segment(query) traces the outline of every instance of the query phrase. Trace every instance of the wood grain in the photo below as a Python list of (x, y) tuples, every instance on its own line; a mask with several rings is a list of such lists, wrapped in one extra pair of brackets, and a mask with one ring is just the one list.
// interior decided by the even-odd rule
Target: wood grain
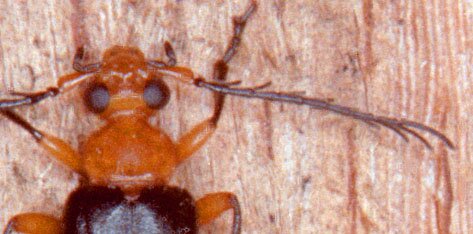
[[(431, 152), (413, 138), (408, 144), (390, 130), (373, 128), (365, 124), (332, 114), (303, 107), (229, 97), (218, 130), (205, 147), (177, 170), (172, 183), (188, 189), (198, 198), (209, 192), (230, 191), (236, 193), (243, 205), (243, 233), (473, 233), (473, 145), (469, 143), (473, 122), (469, 117), (473, 112), (471, 80), (473, 73), (473, 3), (465, 0), (450, 1), (326, 0), (260, 1), (258, 10), (249, 23), (239, 53), (231, 63), (230, 80), (243, 80), (246, 86), (272, 81), (272, 90), (303, 91), (305, 95), (331, 99), (336, 103), (387, 116), (408, 118), (439, 129), (455, 142), (457, 149), (452, 151), (433, 137), (428, 138), (435, 146)], [(150, 58), (162, 58), (164, 54), (162, 45), (165, 40), (171, 41), (176, 51), (180, 65), (192, 68), (197, 73), (209, 78), (213, 62), (223, 53), (232, 30), (231, 17), (244, 11), (248, 1), (55, 1), (20, 1), (2, 0), (0, 4), (0, 93), (6, 98), (9, 90), (25, 91), (40, 90), (55, 84), (58, 76), (72, 71), (71, 61), (76, 47), (85, 44), (89, 61), (98, 61), (106, 48), (116, 44), (138, 46)], [(1, 229), (14, 214), (30, 211), (44, 212), (59, 216), (67, 194), (77, 186), (77, 176), (49, 158), (26, 133), (8, 121), (2, 120), (0, 124), (0, 218)], [(18, 108), (18, 112), (40, 129), (64, 138), (76, 146), (102, 123), (84, 110), (78, 93), (71, 93), (33, 107)], [(172, 82), (173, 98), (168, 107), (150, 121), (160, 125), (175, 139), (211, 113), (212, 100), (210, 92)], [(202, 233), (229, 233), (230, 213), (205, 227)]]

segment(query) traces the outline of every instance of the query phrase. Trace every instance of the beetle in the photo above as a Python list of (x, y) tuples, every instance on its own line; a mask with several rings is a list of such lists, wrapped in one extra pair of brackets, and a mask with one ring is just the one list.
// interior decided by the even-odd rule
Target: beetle
[[(176, 56), (170, 42), (165, 42), (164, 47), (169, 61), (146, 60), (143, 53), (137, 48), (124, 46), (115, 46), (107, 50), (104, 54), (102, 63), (82, 64), (85, 49), (79, 48), (76, 53), (73, 64), (76, 73), (61, 77), (58, 83), (59, 87), (51, 88), (44, 92), (30, 94), (20, 93), (26, 99), (13, 101), (17, 104), (33, 104), (49, 96), (61, 93), (87, 79), (87, 87), (84, 91), (84, 100), (87, 107), (105, 121), (106, 125), (92, 134), (80, 148), (79, 153), (61, 139), (51, 136), (36, 129), (12, 110), (2, 107), (0, 113), (28, 131), (39, 144), (55, 158), (83, 177), (82, 185), (70, 195), (61, 220), (48, 215), (37, 213), (28, 213), (17, 215), (11, 219), (5, 232), (16, 231), (28, 233), (197, 233), (198, 226), (208, 223), (227, 210), (233, 209), (233, 220), (232, 233), (240, 233), (241, 225), (241, 217), (238, 199), (234, 194), (225, 192), (209, 194), (196, 201), (192, 197), (186, 190), (167, 185), (174, 168), (199, 149), (214, 132), (223, 107), (224, 99), (223, 94), (216, 94), (214, 112), (212, 116), (198, 124), (176, 142), (172, 141), (162, 130), (149, 126), (148, 119), (154, 112), (164, 107), (169, 102), (170, 90), (161, 78), (169, 72), (175, 77), (181, 76), (189, 79), (193, 75), (189, 69), (176, 67)], [(225, 55), (214, 64), (214, 78), (218, 81), (223, 81), (226, 77), (229, 62), (236, 52), (245, 24), (256, 8), (256, 2), (252, 2), (243, 15), (234, 18), (234, 34)], [(13, 102), (1, 101), (0, 106)]]
[[(70, 213), (76, 214), (75, 207), (90, 207), (86, 214), (97, 211), (97, 206), (107, 204), (114, 200), (107, 197), (104, 201), (97, 199), (97, 204), (84, 203), (82, 197), (91, 197), (95, 194), (103, 194), (118, 197), (118, 202), (113, 207), (117, 209), (124, 207), (129, 212), (138, 210), (137, 206), (150, 204), (140, 198), (159, 197), (163, 191), (171, 191), (184, 197), (181, 201), (192, 200), (187, 192), (166, 185), (173, 168), (203, 145), (215, 129), (222, 110), (225, 95), (232, 95), (305, 105), (318, 109), (324, 109), (364, 121), (370, 124), (388, 127), (405, 139), (410, 134), (422, 141), (427, 147), (432, 148), (427, 140), (409, 128), (424, 130), (437, 136), (451, 148), (454, 144), (441, 133), (432, 128), (416, 122), (383, 117), (357, 111), (353, 109), (314, 98), (307, 98), (296, 94), (264, 91), (267, 85), (247, 88), (236, 87), (240, 82), (224, 82), (228, 69), (227, 63), (231, 60), (238, 46), (245, 23), (256, 7), (254, 1), (244, 14), (234, 21), (234, 34), (226, 53), (214, 66), (214, 82), (207, 81), (201, 77), (195, 77), (192, 71), (186, 68), (176, 67), (176, 57), (169, 42), (164, 45), (169, 62), (145, 60), (141, 51), (132, 47), (113, 47), (105, 52), (102, 63), (84, 65), (80, 64), (85, 52), (81, 48), (77, 51), (74, 61), (74, 68), (77, 72), (61, 78), (57, 86), (44, 92), (30, 93), (15, 93), (25, 98), (1, 101), (2, 114), (29, 131), (36, 140), (55, 157), (83, 176), (87, 182), (71, 195), (66, 206), (65, 216), (66, 224)], [(166, 78), (174, 78), (216, 92), (214, 114), (186, 134), (176, 144), (178, 161), (168, 162), (161, 157), (149, 163), (143, 162), (138, 165), (133, 165), (134, 160), (125, 159), (121, 161), (112, 155), (121, 155), (114, 150), (137, 150), (134, 146), (146, 143), (135, 140), (135, 134), (158, 139), (167, 137), (157, 129), (153, 129), (145, 124), (148, 117), (167, 103), (170, 91), (162, 80)], [(89, 83), (83, 94), (90, 110), (96, 113), (107, 122), (106, 126), (94, 133), (81, 148), (83, 162), (78, 162), (78, 155), (62, 140), (38, 131), (10, 109), (17, 106), (35, 104), (48, 97), (52, 97), (69, 90), (83, 82)], [(202, 217), (208, 215), (210, 221), (221, 212), (230, 208), (234, 210), (233, 233), (239, 232), (240, 217), (237, 199), (233, 194), (220, 193), (196, 201), (196, 223), (205, 223)], [(30, 216), (18, 216), (11, 221), (9, 227), (23, 227), (22, 222), (42, 222), (51, 218), (34, 214)], [(139, 147), (176, 151), (165, 148), (175, 143), (168, 139), (156, 147)], [(114, 174), (119, 166), (114, 164), (111, 170), (103, 171), (109, 162), (113, 164), (123, 163), (122, 174)], [(147, 168), (136, 175), (137, 166), (159, 166), (159, 170)], [(205, 210), (214, 208), (212, 204), (217, 204), (222, 201), (223, 205), (215, 213)], [(148, 154), (141, 152), (135, 154), (141, 156), (156, 156), (161, 154), (153, 151)], [(187, 230), (194, 231), (194, 228), (179, 227), (174, 231)], [(117, 139), (131, 145), (114, 145)], [(52, 225), (50, 230), (57, 228), (56, 221), (46, 222)], [(177, 155), (165, 151), (164, 156)], [(101, 152), (100, 156), (94, 155), (96, 151)], [(103, 159), (107, 154), (111, 159)], [(128, 135), (131, 130), (134, 134)]]

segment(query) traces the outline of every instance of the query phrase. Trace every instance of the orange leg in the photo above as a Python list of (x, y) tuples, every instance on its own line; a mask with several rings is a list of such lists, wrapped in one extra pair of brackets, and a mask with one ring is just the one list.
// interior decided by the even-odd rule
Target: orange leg
[(81, 167), (80, 158), (77, 153), (73, 150), (71, 146), (62, 140), (56, 137), (51, 136), (43, 133), (31, 126), (27, 121), (23, 119), (11, 110), (5, 109), (7, 110), (0, 110), (0, 113), (29, 132), (40, 145), (46, 150), (55, 158), (59, 161), (78, 173), (81, 173)]
[(4, 233), (8, 233), (17, 232), (29, 234), (58, 234), (62, 233), (61, 222), (57, 219), (51, 216), (43, 214), (35, 213), (24, 213), (26, 214), (21, 214), (14, 217), (8, 223), (7, 227), (4, 231)]
[[(192, 155), (196, 151), (202, 147), (215, 130), (223, 108), (224, 102), (224, 95), (219, 93), (215, 93), (214, 98), (215, 98), (214, 113), (210, 118), (198, 124), (187, 133), (179, 139), (177, 144), (178, 152), (178, 162), (181, 162)], [(236, 53), (240, 43), (242, 33), (247, 21), (256, 8), (256, 3), (251, 1), (251, 4), (242, 16), (233, 17), (233, 34), (229, 44), (223, 56), (214, 63), (213, 72), (213, 79), (220, 82), (225, 80), (228, 70), (228, 64)], [(152, 67), (157, 68), (155, 72), (171, 76), (185, 82), (194, 82), (194, 75), (190, 69), (179, 67), (172, 67), (160, 68), (149, 63)]]
[(177, 145), (178, 152), (177, 165), (183, 161), (189, 157), (203, 146), (216, 129), (216, 126), (211, 119), (202, 122), (193, 127), (189, 132), (184, 135), (178, 140)]
[[(217, 60), (214, 64), (213, 69), (213, 79), (219, 81), (225, 81), (228, 70), (228, 64), (236, 53), (238, 49), (241, 42), (242, 34), (247, 22), (256, 9), (257, 3), (253, 0), (247, 9), (243, 14), (239, 16), (233, 17), (233, 34), (231, 39), (223, 56)], [(185, 83), (194, 84), (195, 80), (194, 74), (190, 69), (183, 67), (167, 66), (169, 67), (164, 66), (167, 64), (160, 62), (156, 63), (153, 61), (149, 61), (148, 64), (151, 71), (166, 77), (166, 76), (171, 77)], [(171, 46), (167, 44), (166, 52), (171, 61), (175, 60), (175, 56)]]
[(237, 234), (241, 232), (241, 215), (240, 206), (237, 198), (234, 194), (225, 192), (221, 192), (219, 193), (208, 194), (196, 201), (197, 218), (197, 222), (199, 226), (204, 225), (209, 223), (218, 217), (224, 212), (230, 209), (233, 209), (233, 217), (232, 234)]

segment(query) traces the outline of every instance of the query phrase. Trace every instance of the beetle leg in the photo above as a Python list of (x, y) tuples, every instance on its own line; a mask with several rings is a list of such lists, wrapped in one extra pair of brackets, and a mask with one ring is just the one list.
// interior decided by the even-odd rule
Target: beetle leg
[[(213, 72), (213, 79), (219, 82), (225, 81), (229, 69), (228, 64), (236, 53), (241, 41), (241, 37), (244, 29), (249, 18), (253, 13), (256, 9), (257, 5), (255, 1), (251, 1), (250, 5), (243, 14), (239, 16), (233, 17), (233, 34), (229, 44), (223, 56), (214, 63)], [(215, 101), (215, 107), (213, 116), (211, 117), (211, 121), (216, 125), (220, 117), (223, 108), (224, 102), (224, 94), (220, 93), (214, 93)]]
[(55, 158), (76, 172), (81, 174), (81, 166), (78, 154), (73, 150), (71, 146), (62, 140), (56, 137), (48, 135), (36, 129), (29, 123), (21, 117), (11, 110), (7, 109), (5, 110), (0, 110), (0, 113), (9, 119), (23, 128), (31, 134), (37, 142)]
[(236, 53), (241, 41), (242, 34), (247, 22), (256, 9), (257, 5), (255, 1), (251, 1), (250, 5), (247, 9), (243, 15), (233, 17), (233, 34), (229, 44), (225, 52), (223, 57), (218, 60), (214, 65), (213, 79), (218, 80), (225, 80), (228, 70), (228, 64), (233, 57)]
[[(241, 37), (247, 21), (256, 9), (257, 3), (253, 0), (250, 5), (243, 14), (239, 16), (233, 17), (233, 34), (231, 39), (223, 56), (214, 63), (213, 70), (213, 79), (219, 81), (225, 81), (228, 70), (228, 64), (233, 57), (236, 53), (239, 46), (241, 42)], [(156, 70), (154, 71), (163, 75), (167, 75), (186, 83), (195, 84), (195, 79), (193, 73), (190, 69), (179, 67), (170, 67), (164, 68), (158, 64), (153, 61), (148, 61), (149, 67)], [(170, 61), (169, 63), (175, 59), (174, 51), (172, 49), (170, 43), (166, 42), (165, 47), (166, 53)], [(222, 97), (224, 96), (220, 94), (215, 95)], [(219, 114), (214, 117), (217, 119)], [(222, 98), (216, 98), (219, 99), (224, 99)]]
[(237, 198), (234, 194), (226, 192), (216, 193), (208, 194), (196, 201), (197, 218), (197, 222), (199, 226), (209, 223), (218, 217), (224, 212), (230, 209), (233, 209), (233, 217), (232, 234), (239, 234), (241, 231), (241, 215), (240, 206)]
[[(215, 102), (213, 115), (208, 119), (193, 127), (191, 131), (183, 136), (178, 142), (179, 159), (177, 160), (180, 162), (190, 156), (204, 144), (214, 131), (216, 127), (222, 111), (224, 103), (224, 95), (220, 93), (214, 93)], [(253, 0), (250, 5), (243, 15), (239, 16), (233, 18), (233, 24), (234, 26), (232, 38), (223, 56), (215, 62), (213, 69), (213, 79), (219, 82), (223, 82), (226, 78), (228, 70), (228, 64), (233, 57), (235, 55), (240, 44), (242, 33), (247, 21), (256, 8), (256, 4)], [(179, 67), (174, 67), (172, 71), (183, 78), (193, 80), (193, 76), (192, 71), (178, 68)], [(166, 70), (171, 71), (171, 69), (167, 69)]]
[(62, 233), (61, 222), (57, 219), (49, 215), (42, 214), (38, 213), (26, 213), (17, 215), (10, 220), (4, 232), (5, 234), (17, 232), (29, 234), (58, 234)]
[(189, 132), (185, 134), (179, 139), (177, 143), (178, 154), (177, 165), (184, 160), (189, 157), (195, 152), (202, 147), (211, 135), (212, 135), (216, 128), (216, 124), (212, 121), (212, 117), (198, 124), (192, 128)]

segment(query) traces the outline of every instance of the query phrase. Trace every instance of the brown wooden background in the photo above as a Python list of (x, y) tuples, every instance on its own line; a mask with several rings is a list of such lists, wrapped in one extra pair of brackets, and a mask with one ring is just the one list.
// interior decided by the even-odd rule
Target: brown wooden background
[[(416, 140), (406, 143), (391, 131), (373, 128), (363, 123), (303, 107), (234, 98), (229, 98), (218, 130), (206, 146), (177, 170), (172, 183), (187, 188), (197, 197), (211, 192), (232, 191), (239, 197), (244, 215), (243, 232), (248, 233), (473, 233), (473, 145), (469, 143), (472, 132), (473, 96), (471, 81), (473, 77), (473, 4), (467, 0), (380, 1), (366, 0), (276, 0), (260, 2), (260, 7), (247, 27), (240, 52), (232, 62), (229, 80), (243, 79), (245, 86), (272, 80), (274, 90), (303, 91), (308, 95), (333, 99), (337, 103), (388, 116), (409, 118), (434, 127), (446, 133), (457, 144), (457, 151), (449, 150), (436, 139), (429, 137), (435, 147), (431, 152)], [(212, 63), (222, 54), (232, 30), (231, 16), (242, 13), (248, 1), (78, 1), (24, 1), (2, 0), (0, 4), (0, 93), (6, 98), (8, 90), (27, 91), (43, 89), (54, 84), (58, 76), (72, 71), (71, 62), (76, 47), (85, 43), (91, 61), (99, 60), (103, 51), (111, 45), (121, 44), (138, 46), (150, 58), (163, 58), (162, 43), (167, 39), (174, 45), (180, 65), (191, 67), (196, 73), (209, 77)], [(29, 211), (41, 211), (59, 216), (66, 196), (77, 184), (77, 176), (48, 157), (25, 132), (3, 119), (0, 123), (0, 229), (13, 214)], [(40, 129), (64, 138), (75, 146), (101, 124), (97, 119), (84, 111), (77, 92), (34, 106), (17, 110)], [(209, 92), (175, 83), (169, 83), (175, 94), (169, 106), (152, 121), (161, 123), (170, 135), (176, 138), (210, 113), (212, 100)], [(229, 233), (230, 213), (204, 228), (204, 233)]]

